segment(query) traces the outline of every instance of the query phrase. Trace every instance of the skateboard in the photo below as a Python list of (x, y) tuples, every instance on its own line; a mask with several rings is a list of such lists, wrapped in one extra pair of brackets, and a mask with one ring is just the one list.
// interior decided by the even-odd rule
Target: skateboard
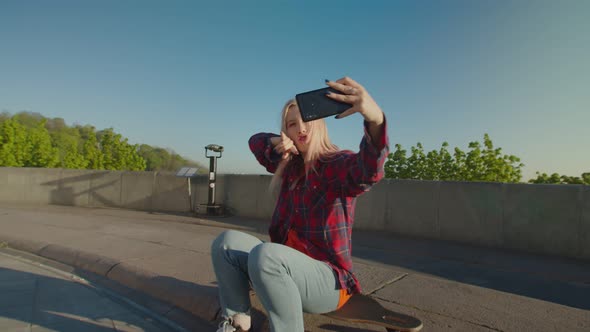
[(417, 318), (407, 315), (389, 310), (385, 308), (373, 298), (367, 295), (355, 294), (350, 298), (346, 304), (336, 311), (324, 314), (326, 316), (332, 318), (351, 322), (362, 323), (381, 326), (385, 328), (388, 332), (400, 331), (407, 332), (419, 331), (422, 327), (422, 322)]

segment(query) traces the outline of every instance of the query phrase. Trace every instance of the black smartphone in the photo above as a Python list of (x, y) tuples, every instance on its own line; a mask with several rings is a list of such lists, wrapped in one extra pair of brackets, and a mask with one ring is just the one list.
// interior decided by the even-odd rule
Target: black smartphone
[(303, 120), (305, 122), (306, 122), (342, 113), (351, 107), (350, 104), (338, 102), (325, 95), (329, 92), (340, 94), (340, 92), (329, 87), (297, 94), (295, 97)]

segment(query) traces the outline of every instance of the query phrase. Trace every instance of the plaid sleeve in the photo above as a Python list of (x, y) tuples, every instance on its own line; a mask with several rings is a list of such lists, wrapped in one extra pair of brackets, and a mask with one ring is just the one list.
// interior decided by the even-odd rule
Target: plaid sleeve
[(259, 163), (266, 168), (267, 172), (274, 173), (278, 165), (281, 160), (281, 155), (275, 152), (270, 141), (271, 137), (278, 137), (280, 136), (275, 134), (269, 133), (259, 133), (252, 136), (249, 140), (249, 145), (250, 149)]
[(365, 121), (364, 124), (364, 136), (360, 144), (359, 152), (355, 154), (351, 154), (343, 160), (344, 166), (338, 174), (338, 178), (342, 180), (344, 192), (351, 196), (357, 196), (364, 192), (369, 190), (372, 185), (380, 181), (384, 176), (384, 165), (389, 152), (389, 139), (387, 133), (387, 122), (385, 118), (381, 129), (381, 134), (378, 141), (373, 142), (369, 134), (368, 129), (369, 124)]

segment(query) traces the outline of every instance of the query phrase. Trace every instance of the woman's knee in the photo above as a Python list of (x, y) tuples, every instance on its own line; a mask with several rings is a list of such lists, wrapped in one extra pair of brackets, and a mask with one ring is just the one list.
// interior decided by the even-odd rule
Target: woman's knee
[(264, 272), (268, 272), (271, 270), (275, 271), (277, 265), (280, 265), (278, 257), (280, 251), (281, 245), (274, 243), (262, 243), (253, 248), (249, 255), (248, 262), (248, 270), (250, 274), (259, 274)]
[(220, 253), (225, 251), (231, 243), (233, 239), (237, 237), (240, 232), (233, 230), (227, 230), (223, 232), (212, 241), (211, 248), (211, 255), (215, 257)]

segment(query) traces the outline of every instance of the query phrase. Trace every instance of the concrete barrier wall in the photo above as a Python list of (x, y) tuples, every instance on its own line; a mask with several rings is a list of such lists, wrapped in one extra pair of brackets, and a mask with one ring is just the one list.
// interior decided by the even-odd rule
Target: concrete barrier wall
[(440, 238), (445, 238), (472, 243), (477, 243), (488, 246), (498, 247), (502, 246), (502, 211), (503, 193), (502, 184), (494, 183), (442, 182), (440, 186), (438, 210), (438, 215), (440, 231)]
[(270, 184), (271, 176), (257, 175), (223, 175), (225, 186), (223, 193), (223, 203), (229, 208), (229, 212), (235, 215), (270, 220), (274, 207), (274, 199), (272, 198), (268, 189)]
[[(590, 260), (590, 187), (579, 185), (547, 185), (397, 180), (386, 179), (358, 198), (354, 229), (375, 230), (417, 237), (436, 239)], [(112, 207), (150, 211), (191, 212), (191, 204), (189, 200), (187, 179), (155, 172), (131, 172), (20, 168), (0, 168), (0, 201), (99, 207)], [(275, 202), (268, 192), (271, 177), (267, 175), (230, 175), (218, 175), (216, 186), (216, 204), (222, 204), (233, 215), (258, 219), (270, 221)], [(208, 176), (198, 176), (191, 179), (191, 193), (193, 211), (208, 202)]]
[(581, 196), (580, 200), (581, 208), (580, 226), (579, 228), (580, 230), (578, 242), (579, 254), (576, 256), (585, 258), (590, 260), (590, 186), (584, 186), (581, 190)]
[[(506, 187), (503, 225), (504, 245), (509, 248), (528, 250), (535, 247), (538, 251), (566, 256), (575, 256), (578, 252), (581, 219), (580, 198), (581, 186), (577, 188), (570, 188), (566, 186), (539, 185), (534, 187), (525, 185), (513, 185)], [(532, 228), (535, 232), (529, 232)]]
[(99, 207), (122, 207), (122, 178), (123, 172), (101, 171), (96, 171), (89, 177), (88, 202), (88, 206)]

